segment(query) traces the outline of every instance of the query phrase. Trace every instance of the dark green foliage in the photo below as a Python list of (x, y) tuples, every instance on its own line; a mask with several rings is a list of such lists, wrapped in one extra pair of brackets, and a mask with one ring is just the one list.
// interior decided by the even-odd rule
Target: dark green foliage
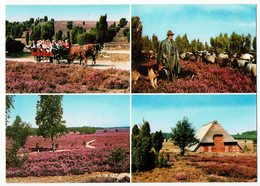
[(254, 51), (256, 52), (256, 35), (253, 39), (252, 46)]
[(26, 35), (26, 45), (30, 44), (29, 43), (29, 32), (27, 30)]
[(168, 153), (156, 153), (155, 158), (155, 163), (156, 167), (160, 168), (164, 167), (168, 167), (169, 155)]
[(41, 39), (46, 39), (44, 40), (49, 39), (51, 40), (55, 33), (54, 32), (54, 22), (50, 21), (47, 22), (41, 26)]
[(68, 21), (66, 27), (68, 28), (66, 29), (72, 30), (73, 26), (73, 22), (72, 21)]
[(67, 38), (70, 42), (71, 40), (71, 36), (70, 31), (71, 30), (67, 31)]
[(126, 25), (127, 25), (127, 21), (126, 18), (121, 18), (119, 22), (118, 26), (122, 28)]
[(46, 16), (44, 16), (44, 22), (47, 22), (48, 21), (48, 17)]
[(133, 171), (144, 170), (149, 170), (155, 166), (154, 155), (153, 151), (151, 151), (152, 143), (150, 131), (150, 127), (148, 122), (147, 121), (143, 121), (143, 123), (141, 127), (139, 135), (132, 135), (132, 169)]
[(72, 28), (72, 32), (71, 37), (72, 35), (71, 39), (73, 44), (77, 43), (77, 38), (78, 40), (77, 36), (80, 34), (82, 34), (86, 32), (86, 29), (82, 28), (84, 27), (77, 26)]
[(136, 62), (140, 61), (141, 52), (143, 47), (142, 40), (142, 29), (143, 27), (139, 17), (138, 16), (134, 16), (132, 17), (131, 26), (131, 35), (132, 49), (132, 59), (135, 63)]
[(51, 139), (52, 143), (52, 148), (54, 152), (55, 149), (54, 139), (55, 139), (66, 132), (65, 122), (62, 118), (63, 111), (62, 104), (62, 96), (58, 95), (41, 95), (39, 101), (37, 101), (36, 112), (36, 123), (39, 127), (38, 130), (38, 134), (44, 137), (44, 138), (48, 138)]
[(126, 27), (123, 31), (124, 36), (127, 37), (129, 43), (130, 41), (130, 27)]
[(159, 132), (157, 131), (153, 134), (152, 135), (152, 144), (154, 148), (154, 149), (156, 152), (157, 153), (161, 150), (163, 141), (164, 141), (163, 133), (160, 131)]
[(163, 133), (163, 138), (169, 140), (167, 139), (172, 138), (172, 133)]
[(102, 45), (103, 47), (103, 44), (106, 40), (107, 32), (108, 28), (108, 24), (106, 18), (107, 20), (107, 14), (106, 14), (103, 16), (101, 15), (99, 20), (96, 25), (96, 29), (97, 33), (96, 37), (96, 41)]
[(181, 150), (181, 155), (183, 156), (185, 152), (185, 147), (190, 146), (198, 142), (198, 141), (195, 137), (195, 129), (192, 128), (192, 124), (190, 123), (186, 117), (184, 117), (183, 120), (178, 121), (175, 128), (172, 128), (173, 140), (175, 145), (179, 146)]
[(123, 163), (125, 160), (125, 156), (126, 152), (125, 151), (122, 147), (118, 146), (120, 147), (115, 147), (111, 153), (108, 159), (109, 163), (112, 165), (118, 165), (119, 163)]
[(257, 141), (256, 138), (257, 140), (257, 133), (254, 129), (254, 131), (250, 131), (244, 132), (240, 134), (232, 135), (235, 139), (252, 140), (253, 140), (256, 145)]
[(84, 127), (79, 127), (78, 130), (80, 133), (81, 134), (91, 134), (96, 132), (96, 128), (94, 127), (82, 126)]
[(118, 30), (115, 23), (113, 24), (108, 27), (106, 39), (107, 42), (111, 42), (114, 38), (115, 37), (117, 32), (119, 32), (116, 30)]
[(140, 130), (139, 129), (137, 125), (138, 124), (135, 124), (132, 129), (132, 134), (135, 135), (139, 135)]
[(25, 46), (22, 42), (21, 44), (21, 41), (17, 41), (9, 37), (7, 37), (6, 40), (6, 50), (8, 53), (9, 54), (10, 54), (23, 51), (23, 50)]
[(24, 161), (26, 157), (26, 156), (21, 157), (17, 155), (18, 150), (22, 147), (23, 147), (26, 142), (27, 137), (30, 135), (30, 125), (22, 121), (21, 117), (20, 116), (16, 116), (16, 118), (12, 125), (6, 127), (6, 134), (7, 138), (10, 138), (12, 142), (12, 148), (11, 150), (6, 152), (6, 166), (8, 167), (13, 166), (17, 166), (21, 165)]
[(56, 37), (56, 40), (62, 40), (62, 37), (63, 33), (60, 29), (57, 33), (56, 31), (55, 39)]
[(19, 149), (20, 147), (24, 146), (25, 143), (27, 138), (30, 134), (30, 125), (22, 121), (21, 117), (20, 116), (16, 116), (16, 118), (12, 125), (11, 126), (7, 126), (6, 131), (6, 136), (12, 139), (12, 143), (13, 147), (15, 147)]
[(32, 27), (32, 31), (30, 37), (30, 39), (36, 41), (41, 39), (41, 34), (42, 36), (41, 31), (41, 25), (36, 25)]
[(6, 37), (19, 38), (22, 36), (24, 30), (25, 32), (26, 28), (24, 24), (19, 22), (13, 22), (13, 23), (6, 21)]
[(6, 113), (5, 117), (6, 121), (6, 126), (8, 124), (8, 120), (10, 117), (10, 113), (12, 108), (14, 108), (13, 104), (14, 102), (14, 95), (6, 95)]

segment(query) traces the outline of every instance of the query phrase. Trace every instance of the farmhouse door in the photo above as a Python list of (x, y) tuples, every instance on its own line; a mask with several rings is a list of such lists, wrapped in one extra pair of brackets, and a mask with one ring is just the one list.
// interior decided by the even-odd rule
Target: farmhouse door
[(212, 149), (213, 152), (225, 152), (225, 148), (223, 139), (223, 135), (215, 135), (213, 138), (214, 143), (214, 147)]

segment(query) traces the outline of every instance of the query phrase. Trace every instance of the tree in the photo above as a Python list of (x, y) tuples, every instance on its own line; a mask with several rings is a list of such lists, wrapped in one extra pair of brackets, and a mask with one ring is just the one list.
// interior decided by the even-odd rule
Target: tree
[(130, 41), (130, 28), (128, 27), (126, 27), (123, 31), (124, 36), (127, 37), (129, 43)]
[(182, 39), (178, 34), (176, 38), (175, 37), (175, 42), (179, 52), (182, 53), (183, 51), (182, 43)]
[(252, 46), (254, 51), (256, 52), (256, 35), (253, 39)]
[(44, 22), (47, 22), (48, 21), (48, 17), (46, 16), (44, 16)]
[(193, 53), (194, 53), (198, 50), (197, 43), (196, 39), (195, 39), (191, 41), (190, 47), (190, 51)]
[(243, 44), (242, 53), (249, 53), (251, 50), (251, 35), (249, 34), (246, 36), (244, 36), (243, 41), (244, 39)]
[(67, 33), (67, 38), (70, 42), (71, 41), (70, 30), (68, 30)]
[(54, 23), (51, 21), (50, 21), (46, 22), (46, 23), (42, 25), (41, 30), (41, 38), (47, 40), (45, 39), (49, 39), (51, 40), (55, 33), (54, 28)]
[(23, 122), (20, 116), (16, 116), (16, 118), (12, 125), (6, 127), (6, 136), (11, 139), (12, 143), (12, 148), (11, 150), (7, 152), (6, 161), (6, 163), (7, 167), (12, 166), (17, 166), (21, 165), (24, 161), (25, 160), (24, 158), (17, 155), (19, 149), (25, 145), (27, 137), (31, 134), (30, 133), (31, 128), (29, 124), (25, 122)]
[(199, 141), (195, 138), (195, 129), (192, 128), (191, 124), (185, 116), (182, 121), (178, 121), (175, 128), (172, 128), (172, 134), (173, 140), (175, 145), (179, 146), (181, 150), (181, 155), (182, 157), (185, 153), (185, 147), (190, 146), (194, 144)]
[(62, 40), (62, 37), (63, 33), (60, 29), (57, 33), (56, 31), (55, 39), (56, 37), (56, 40)]
[(29, 32), (27, 30), (26, 35), (26, 45), (30, 44), (29, 43)]
[(153, 51), (157, 52), (159, 47), (159, 42), (158, 38), (154, 33), (152, 36), (152, 43)]
[(154, 167), (155, 163), (154, 158), (154, 154), (151, 150), (152, 144), (150, 131), (150, 127), (148, 122), (147, 121), (143, 121), (143, 123), (141, 126), (140, 133), (137, 135), (132, 134), (132, 169), (133, 171), (142, 170), (148, 170)]
[(127, 21), (126, 18), (121, 18), (119, 22), (118, 26), (122, 28), (126, 25), (127, 25)]
[(189, 44), (190, 46), (188, 38), (186, 32), (182, 37), (181, 42), (182, 42), (181, 46), (182, 45), (183, 52), (188, 52), (189, 50)]
[(135, 135), (139, 135), (140, 130), (139, 129), (137, 125), (138, 124), (135, 124), (132, 129), (132, 134)]
[(117, 30), (116, 24), (115, 23), (113, 24), (108, 27), (106, 40), (107, 42), (111, 42), (114, 38), (116, 36)]
[(8, 53), (9, 54), (23, 51), (23, 50), (25, 46), (26, 45), (20, 42), (22, 41), (18, 41), (13, 39), (9, 37), (7, 37), (6, 40), (6, 50)]
[(133, 16), (131, 20), (131, 32), (132, 38), (131, 36), (132, 42), (132, 59), (135, 63), (136, 62), (140, 61), (141, 52), (143, 47), (142, 42), (142, 29), (143, 27), (139, 17), (137, 16)]
[(51, 139), (52, 146), (52, 150), (55, 151), (55, 139), (66, 132), (65, 122), (62, 118), (63, 111), (62, 104), (62, 98), (64, 98), (60, 95), (41, 95), (40, 98), (41, 99), (37, 101), (36, 111), (36, 115), (35, 120), (36, 118), (36, 123), (39, 127), (38, 130), (38, 134), (44, 137), (45, 138)]
[[(78, 40), (77, 36), (80, 34), (82, 34), (86, 32), (86, 29), (82, 28), (84, 27), (77, 26), (75, 28), (74, 26), (71, 32), (71, 39), (73, 44), (77, 43), (77, 38)], [(85, 36), (81, 37), (84, 38), (84, 37)]]
[(72, 30), (73, 26), (73, 22), (72, 21), (68, 21), (66, 26), (68, 30)]
[(6, 126), (8, 124), (8, 120), (10, 117), (10, 113), (12, 108), (14, 108), (13, 104), (14, 102), (14, 95), (6, 95), (6, 117), (5, 115), (6, 119)]
[(163, 141), (164, 141), (164, 139), (162, 131), (156, 131), (152, 136), (152, 142), (154, 149), (157, 153), (161, 150)]
[(108, 27), (107, 18), (107, 14), (106, 14), (103, 16), (101, 15), (99, 20), (96, 25), (97, 34), (96, 39), (96, 41), (102, 45), (103, 47), (103, 45), (106, 40), (107, 33)]
[(41, 39), (41, 25), (36, 25), (34, 26), (33, 26), (30, 38), (32, 39), (30, 40), (35, 40), (36, 41)]

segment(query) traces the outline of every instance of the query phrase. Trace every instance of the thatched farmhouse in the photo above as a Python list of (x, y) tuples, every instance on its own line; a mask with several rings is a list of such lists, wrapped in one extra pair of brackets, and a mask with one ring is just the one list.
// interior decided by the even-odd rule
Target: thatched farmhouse
[(205, 125), (204, 125), (197, 131), (196, 136), (196, 137), (199, 141), (198, 143), (188, 148), (188, 150), (196, 152), (239, 152), (241, 148), (238, 144), (238, 142), (226, 131), (225, 131), (217, 121), (214, 121), (210, 123)]

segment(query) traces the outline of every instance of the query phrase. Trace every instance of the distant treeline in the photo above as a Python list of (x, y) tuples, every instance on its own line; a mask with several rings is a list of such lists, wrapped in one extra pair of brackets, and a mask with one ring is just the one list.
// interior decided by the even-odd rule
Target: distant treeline
[(232, 135), (234, 138), (239, 140), (240, 139), (249, 140), (253, 140), (255, 144), (257, 141), (257, 133), (254, 129), (254, 131), (250, 131), (244, 132), (240, 134)]
[[(231, 35), (220, 33), (219, 36), (210, 38), (210, 43), (204, 43), (198, 39), (194, 39), (190, 42), (186, 33), (182, 36), (178, 35), (174, 38), (177, 46), (180, 53), (185, 52), (193, 52), (205, 50), (212, 52), (219, 53), (226, 52), (231, 54), (238, 53), (256, 53), (256, 35), (253, 39), (250, 34), (245, 35), (238, 34), (234, 32)], [(134, 16), (131, 23), (132, 31), (132, 53), (133, 61), (142, 61), (142, 55), (143, 55), (142, 51), (146, 51), (146, 52), (151, 50), (157, 52), (160, 42), (155, 34), (150, 38), (148, 36), (144, 36), (142, 32), (143, 26), (141, 21), (138, 16)]]
[[(96, 132), (96, 130), (102, 130), (103, 128), (96, 127), (84, 126), (82, 127), (67, 127), (65, 133), (73, 132), (74, 133), (79, 132), (81, 134), (91, 134)], [(31, 135), (38, 135), (38, 128), (31, 128)]]
[[(81, 127), (66, 127), (66, 129), (65, 133), (67, 134), (71, 132), (75, 133), (79, 132), (81, 134), (92, 134), (96, 132), (98, 130), (104, 130), (102, 131), (106, 132), (110, 130), (113, 130), (117, 132), (119, 130), (117, 129), (130, 128), (128, 127), (113, 127), (109, 128), (103, 127), (96, 127), (85, 126)], [(38, 135), (38, 128), (30, 128), (30, 135)]]
[[(114, 23), (108, 27), (107, 18), (107, 14), (101, 15), (99, 21), (97, 21), (96, 26), (87, 32), (85, 28), (78, 26), (73, 26), (73, 21), (68, 21), (66, 27), (68, 29), (67, 33), (64, 33), (60, 30), (54, 30), (54, 18), (49, 21), (47, 16), (44, 16), (44, 18), (36, 18), (38, 19), (31, 18), (27, 21), (21, 22), (10, 22), (6, 20), (6, 38), (10, 37), (13, 39), (17, 38), (21, 38), (24, 32), (26, 32), (26, 43), (28, 46), (29, 40), (36, 40), (34, 41), (45, 39), (45, 40), (49, 39), (50, 40), (54, 39), (61, 40), (69, 39), (73, 45), (74, 44), (77, 43), (81, 45), (88, 43), (93, 43), (95, 42), (103, 44), (105, 42), (111, 42), (116, 35), (116, 34), (121, 28), (125, 29), (123, 30), (124, 36), (130, 38), (130, 31), (129, 27), (124, 28), (128, 24), (126, 18), (121, 18), (118, 24)], [(83, 20), (83, 26), (85, 23)]]

